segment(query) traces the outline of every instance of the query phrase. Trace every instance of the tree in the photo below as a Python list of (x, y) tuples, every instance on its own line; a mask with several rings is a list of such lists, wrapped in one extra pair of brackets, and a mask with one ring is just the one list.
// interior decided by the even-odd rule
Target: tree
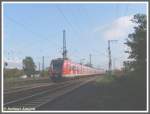
[(8, 64), (6, 61), (4, 64), (5, 67), (9, 65)]
[(129, 57), (127, 57), (131, 60), (130, 61), (129, 65), (131, 69), (134, 69), (134, 71), (138, 71), (144, 73), (146, 73), (146, 38), (147, 30), (146, 25), (147, 21), (146, 19), (146, 15), (142, 14), (136, 14), (131, 21), (134, 23), (136, 23), (136, 26), (134, 27), (134, 31), (133, 33), (128, 35), (128, 38), (126, 42), (125, 43), (130, 49), (131, 50), (126, 52), (129, 53)]
[(123, 67), (124, 66), (122, 70), (127, 73), (127, 72), (131, 71), (131, 68), (130, 61), (124, 61), (123, 63)]
[(30, 57), (25, 57), (27, 58), (23, 59), (23, 69), (25, 74), (29, 77), (31, 77), (31, 75), (35, 73), (35, 69), (36, 67), (34, 62), (32, 58)]
[(6, 62), (4, 62), (4, 70), (8, 65), (8, 63)]

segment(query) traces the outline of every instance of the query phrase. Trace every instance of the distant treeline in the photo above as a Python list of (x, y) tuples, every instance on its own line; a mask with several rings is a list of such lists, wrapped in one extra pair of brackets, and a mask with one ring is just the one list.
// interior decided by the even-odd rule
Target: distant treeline
[(12, 69), (4, 69), (4, 78), (18, 77), (24, 75), (24, 74), (23, 70), (17, 69), (18, 68), (14, 68)]
[[(12, 68), (10, 70), (9, 68), (6, 68), (4, 69), (4, 78), (17, 78), (22, 76), (25, 75), (24, 71), (22, 69)], [(40, 72), (39, 71), (35, 71), (35, 74), (40, 74), (41, 76), (48, 76), (48, 68), (44, 70), (44, 73), (42, 71)], [(44, 74), (44, 75), (43, 75)]]

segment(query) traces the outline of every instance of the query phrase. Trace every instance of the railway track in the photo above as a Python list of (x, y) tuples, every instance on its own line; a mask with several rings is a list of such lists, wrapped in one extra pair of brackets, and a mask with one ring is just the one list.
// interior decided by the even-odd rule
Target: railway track
[(44, 84), (29, 87), (17, 88), (13, 90), (5, 92), (4, 93), (4, 102), (9, 102), (16, 99), (23, 97), (29, 96), (33, 94), (48, 90), (49, 89), (53, 88), (60, 85), (61, 84), (63, 84), (67, 82), (67, 81), (63, 82), (57, 83), (50, 82), (52, 83), (42, 83)]
[[(35, 84), (29, 85), (18, 87), (17, 87), (9, 89), (4, 89), (4, 94), (11, 94), (17, 92), (23, 91), (35, 88), (37, 87), (49, 85), (51, 83), (39, 83)], [(52, 82), (51, 84), (53, 84)]]
[[(43, 86), (43, 87), (55, 84), (57, 83), (53, 82), (50, 80), (51, 81), (46, 82), (48, 81), (43, 82), (39, 82), (37, 83), (26, 85), (18, 87), (11, 88), (7, 89), (4, 89), (4, 93), (5, 95), (10, 94), (16, 93), (19, 92), (26, 91), (31, 89), (38, 88)], [(61, 80), (61, 84), (62, 83), (66, 81), (71, 81), (69, 80), (64, 80), (62, 82)], [(60, 82), (59, 82), (59, 83), (60, 83)]]
[(52, 81), (48, 78), (43, 78), (45, 77), (41, 78), (37, 78), (25, 79), (11, 80), (13, 81), (5, 80), (4, 83), (4, 91), (7, 92), (8, 91), (17, 89), (25, 87), (35, 85), (33, 84), (48, 83)]
[(12, 107), (18, 108), (22, 107), (29, 108), (35, 108), (37, 110), (43, 105), (56, 99), (63, 95), (72, 91), (77, 88), (78, 88), (83, 85), (91, 81), (95, 80), (96, 77), (90, 77), (86, 78), (82, 78), (77, 80), (67, 81), (63, 83), (61, 83), (54, 85), (49, 86), (48, 88), (42, 91), (35, 93), (31, 95), (31, 94), (27, 96), (25, 96), (21, 98), (12, 100), (4, 103), (4, 107), (6, 108), (7, 107), (11, 108), (10, 107), (14, 108)]

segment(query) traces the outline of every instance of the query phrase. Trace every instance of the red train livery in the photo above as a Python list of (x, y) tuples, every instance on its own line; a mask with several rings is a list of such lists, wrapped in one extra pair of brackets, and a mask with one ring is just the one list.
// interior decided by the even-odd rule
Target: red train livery
[(95, 75), (102, 74), (105, 72), (102, 70), (97, 69), (89, 67), (79, 64), (77, 64), (73, 62), (72, 61), (67, 59), (65, 60), (61, 58), (57, 58), (59, 59), (55, 59), (51, 61), (50, 68), (50, 78), (53, 80), (58, 80), (65, 77), (65, 78), (83, 76)]

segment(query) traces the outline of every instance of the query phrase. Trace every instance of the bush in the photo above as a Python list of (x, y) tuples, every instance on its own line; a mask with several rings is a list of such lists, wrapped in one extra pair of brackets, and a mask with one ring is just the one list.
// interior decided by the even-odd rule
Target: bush
[(116, 75), (112, 75), (106, 74), (104, 76), (96, 80), (96, 82), (100, 85), (108, 85), (115, 82), (117, 80), (117, 76)]
[(16, 78), (21, 76), (25, 74), (24, 73), (23, 70), (20, 70), (16, 68), (12, 69), (5, 69), (4, 72), (4, 76), (5, 80), (7, 78)]

